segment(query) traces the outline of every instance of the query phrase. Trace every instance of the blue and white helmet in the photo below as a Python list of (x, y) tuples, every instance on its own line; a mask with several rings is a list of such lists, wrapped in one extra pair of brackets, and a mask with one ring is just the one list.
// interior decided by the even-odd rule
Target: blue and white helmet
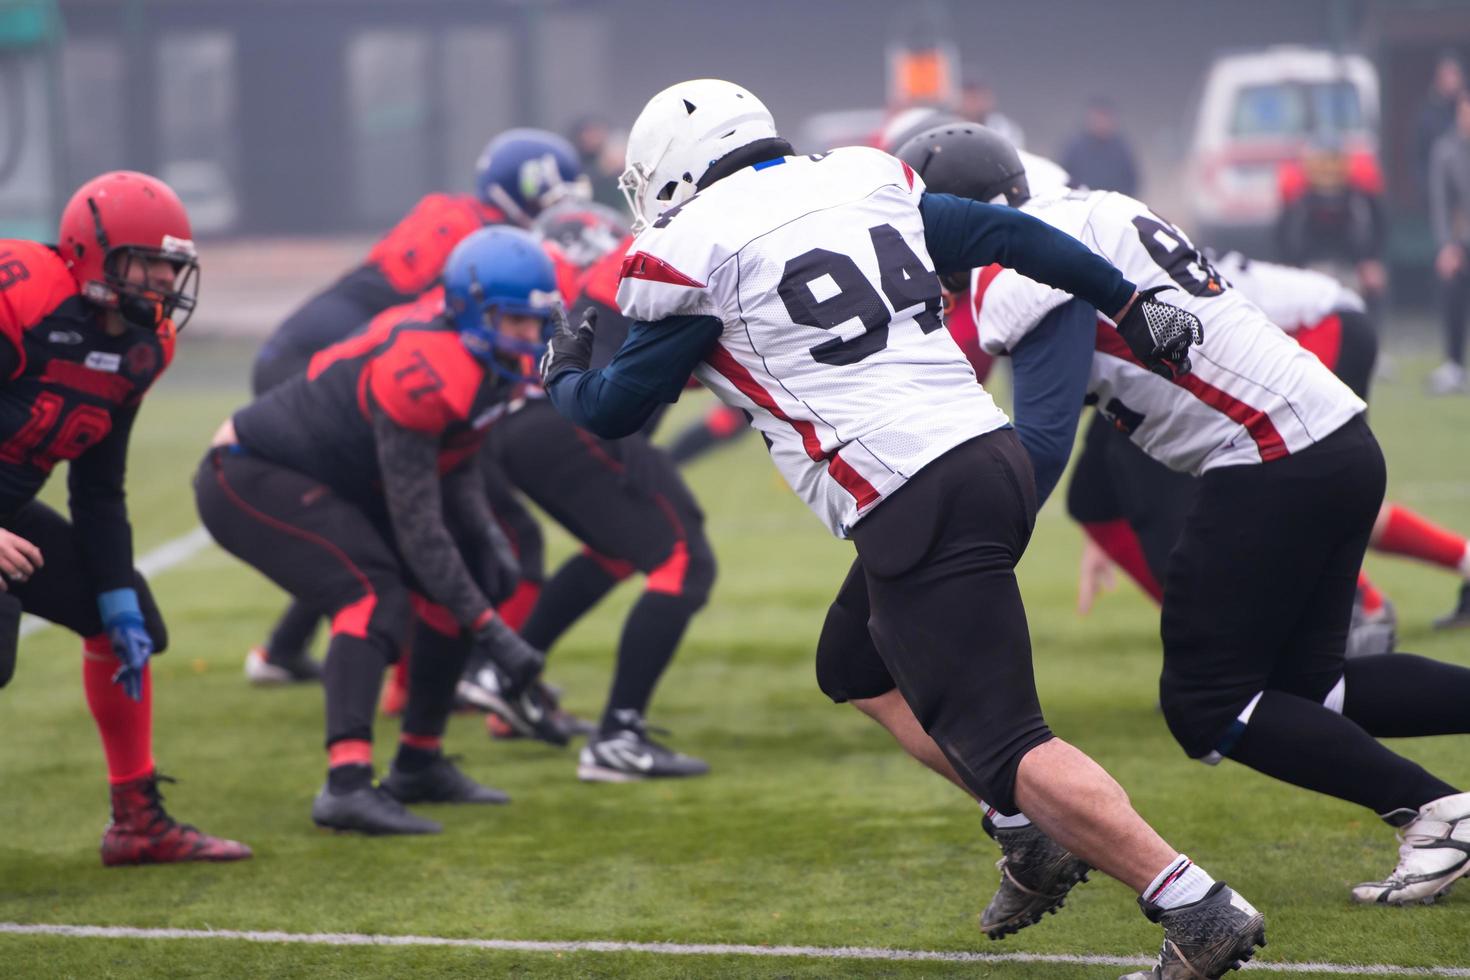
[(578, 155), (571, 143), (556, 134), (540, 129), (518, 128), (501, 133), (487, 144), (476, 164), (476, 190), (481, 200), (500, 209), (509, 220), (527, 228), (542, 210), (564, 199), (589, 199), (591, 192), (590, 181), (583, 172)]
[(561, 305), (553, 262), (530, 233), (501, 225), (479, 229), (462, 240), (449, 255), (443, 271), (445, 309), (467, 350), (502, 376), (514, 381), (535, 381), (535, 367), (546, 346), (542, 343), (529, 343), (502, 334), (499, 327), (502, 314), (530, 315), (542, 319), (544, 337), (554, 310)]

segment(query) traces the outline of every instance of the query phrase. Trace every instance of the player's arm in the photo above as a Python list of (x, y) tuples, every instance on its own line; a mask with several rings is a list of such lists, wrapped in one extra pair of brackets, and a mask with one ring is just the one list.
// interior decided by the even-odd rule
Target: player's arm
[(1119, 323), (1138, 290), (1118, 269), (1071, 236), (1023, 212), (1007, 207), (985, 204), (952, 195), (924, 193), (919, 205), (924, 224), (926, 243), (939, 275), (962, 272), (996, 263), (1084, 300)]
[(443, 489), (437, 473), (438, 437), (399, 425), (376, 403), (371, 411), (380, 472), (395, 538), (407, 564), (429, 599), (447, 608), (457, 621), (474, 635), (474, 642), (504, 670), (507, 694), (516, 698), (544, 667), (544, 656), (519, 637), (496, 614), (466, 566), (461, 551), (446, 526), (441, 500)]
[(1013, 413), (1017, 434), (1030, 457), (1034, 469), (1039, 503), (1044, 503), (1062, 475), (1074, 444), (1076, 430), (1087, 388), (1095, 346), (1096, 311), (1081, 300), (1074, 299), (1048, 313), (1038, 326), (1021, 340), (1012, 352)]
[(509, 597), (521, 575), (514, 548), (498, 522), (489, 504), (483, 472), (473, 459), (444, 475), (441, 481), (444, 501), (450, 525), (463, 530), (473, 541), (471, 552), (475, 558), (476, 581), (491, 602), (497, 604)]
[(374, 405), (371, 412), (380, 473), (393, 529), (401, 553), (429, 599), (447, 608), (459, 623), (468, 628), (475, 628), (494, 617), (491, 604), (474, 580), (447, 525), (441, 500), (444, 491), (437, 471), (439, 448), (438, 437), (399, 425), (381, 407)]
[(99, 595), (118, 589), (131, 589), (133, 582), (133, 544), (125, 497), (126, 462), (131, 431), (136, 417), (137, 406), (123, 408), (114, 413), (110, 430), (105, 437), (70, 463), (68, 477), (69, 508), (81, 548), (82, 565), (90, 588)]
[(68, 476), (69, 508), (76, 531), (84, 576), (97, 601), (100, 618), (120, 667), (113, 678), (135, 700), (142, 700), (144, 667), (162, 640), (149, 634), (134, 584), (133, 544), (124, 491), (128, 443), (138, 407), (130, 406), (115, 412), (109, 434), (70, 463)]
[(636, 433), (661, 405), (675, 402), (696, 365), (706, 357), (720, 336), (724, 326), (717, 317), (706, 315), (683, 315), (664, 318), (653, 323), (630, 321), (627, 338), (604, 368), (588, 369), (596, 332), (585, 323), (574, 331), (561, 316), (542, 367), (543, 382), (550, 400), (566, 418), (604, 438), (614, 439)]

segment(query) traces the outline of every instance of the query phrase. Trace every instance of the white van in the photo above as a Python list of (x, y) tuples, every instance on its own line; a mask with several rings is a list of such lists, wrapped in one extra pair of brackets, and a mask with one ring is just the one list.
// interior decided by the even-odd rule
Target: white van
[(1257, 250), (1268, 237), (1279, 211), (1278, 173), (1281, 163), (1302, 158), (1310, 146), (1334, 145), (1344, 154), (1378, 153), (1379, 87), (1377, 71), (1366, 57), (1298, 46), (1281, 46), (1218, 57), (1207, 74), (1193, 127), (1184, 194), (1191, 207), (1194, 226), (1203, 242)]

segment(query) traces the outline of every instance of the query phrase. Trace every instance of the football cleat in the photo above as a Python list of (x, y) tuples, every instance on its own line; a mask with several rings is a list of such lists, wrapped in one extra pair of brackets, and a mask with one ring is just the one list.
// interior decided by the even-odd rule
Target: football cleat
[(317, 826), (339, 832), (357, 832), (369, 835), (399, 835), (436, 834), (442, 832), (442, 826), (437, 822), (418, 816), (407, 809), (382, 786), (368, 785), (342, 794), (333, 794), (325, 783), (313, 802), (310, 815)]
[(1395, 607), (1387, 599), (1380, 608), (1370, 613), (1365, 611), (1360, 602), (1355, 602), (1352, 611), (1345, 653), (1346, 658), (1370, 656), (1391, 653), (1396, 649), (1396, 631), (1397, 619)]
[(580, 780), (590, 782), (629, 782), (647, 779), (692, 777), (709, 773), (709, 765), (702, 760), (679, 753), (649, 739), (646, 733), (650, 730), (638, 712), (624, 710), (617, 713), (622, 728), (613, 732), (594, 736), (581, 751), (577, 773)]
[(489, 663), (459, 680), (456, 692), (457, 697), (497, 716), (519, 736), (532, 738), (559, 746), (567, 746), (573, 734), (540, 683), (530, 684), (524, 692), (515, 698), (505, 696), (501, 675), (495, 666)]
[(265, 648), (257, 646), (252, 648), (247, 654), (244, 667), (245, 674), (250, 683), (257, 686), (278, 686), (296, 683), (319, 682), (321, 678), (321, 665), (305, 652), (290, 660), (276, 660), (271, 658)]
[(1441, 630), (1447, 629), (1470, 628), (1470, 581), (1462, 585), (1458, 595), (1457, 604), (1454, 610), (1434, 621), (1434, 627)]
[(1040, 921), (1045, 914), (1053, 914), (1063, 906), (1067, 895), (1074, 886), (1088, 880), (1089, 865), (1072, 855), (1034, 825), (1012, 828), (993, 828), (986, 820), (986, 829), (1001, 847), (1002, 856), (996, 865), (1001, 874), (1000, 886), (979, 918), (979, 927), (991, 940), (998, 940)]
[(407, 772), (394, 765), (380, 783), (383, 789), (401, 803), (455, 803), (504, 804), (510, 802), (510, 797), (502, 791), (476, 782), (457, 767), (453, 758), (441, 754), (428, 768), (415, 772)]
[(174, 863), (193, 861), (231, 861), (249, 859), (253, 854), (246, 844), (205, 834), (192, 826), (176, 822), (164, 809), (158, 783), (175, 781), (154, 772), (144, 777), (111, 787), (112, 818), (101, 840), (101, 858), (104, 866)]
[(1430, 802), (1415, 813), (1403, 811), (1408, 820), (1397, 830), (1400, 844), (1398, 864), (1385, 880), (1360, 884), (1352, 889), (1353, 901), (1366, 904), (1404, 905), (1418, 903), (1429, 904), (1448, 891), (1456, 881), (1470, 873), (1470, 793), (1462, 793)]
[(1183, 906), (1165, 910), (1140, 898), (1139, 903), (1148, 919), (1164, 926), (1165, 934), (1159, 961), (1151, 970), (1127, 974), (1119, 980), (1217, 980), (1227, 972), (1239, 968), (1254, 955), (1256, 948), (1266, 946), (1264, 916), (1222, 882), (1216, 882), (1203, 899)]

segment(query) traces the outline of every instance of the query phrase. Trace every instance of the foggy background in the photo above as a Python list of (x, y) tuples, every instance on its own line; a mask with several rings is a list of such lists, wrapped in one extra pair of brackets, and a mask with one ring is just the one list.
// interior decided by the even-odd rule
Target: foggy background
[[(1292, 43), (1366, 54), (1377, 68), (1381, 90), (1379, 154), (1387, 184), (1391, 234), (1387, 256), (1397, 303), (1419, 299), (1432, 253), (1412, 151), (1414, 121), (1440, 52), (1470, 53), (1470, 4), (1453, 0), (1232, 0), (1226, 4), (1162, 0), (949, 0), (745, 0), (740, 4), (608, 0), (0, 0), (0, 233), (50, 239), (60, 205), (78, 182), (119, 166), (145, 170), (171, 181), (189, 206), (206, 254), (201, 322), (210, 322), (215, 292), (253, 269), (325, 283), (352, 263), (358, 244), (385, 230), (425, 192), (470, 189), (474, 159), (487, 139), (510, 125), (539, 125), (565, 132), (575, 120), (594, 114), (625, 130), (650, 94), (685, 77), (718, 76), (741, 82), (767, 101), (783, 131), (800, 143), (808, 120), (820, 113), (891, 108), (887, 57), (894, 46), (949, 42), (962, 78), (991, 85), (1001, 111), (1025, 130), (1027, 149), (1053, 157), (1078, 129), (1089, 97), (1110, 98), (1142, 171), (1138, 195), (1187, 229), (1192, 228), (1184, 170), (1200, 88), (1213, 59), (1223, 53)], [(237, 243), (304, 238), (325, 251), (268, 255)]]

